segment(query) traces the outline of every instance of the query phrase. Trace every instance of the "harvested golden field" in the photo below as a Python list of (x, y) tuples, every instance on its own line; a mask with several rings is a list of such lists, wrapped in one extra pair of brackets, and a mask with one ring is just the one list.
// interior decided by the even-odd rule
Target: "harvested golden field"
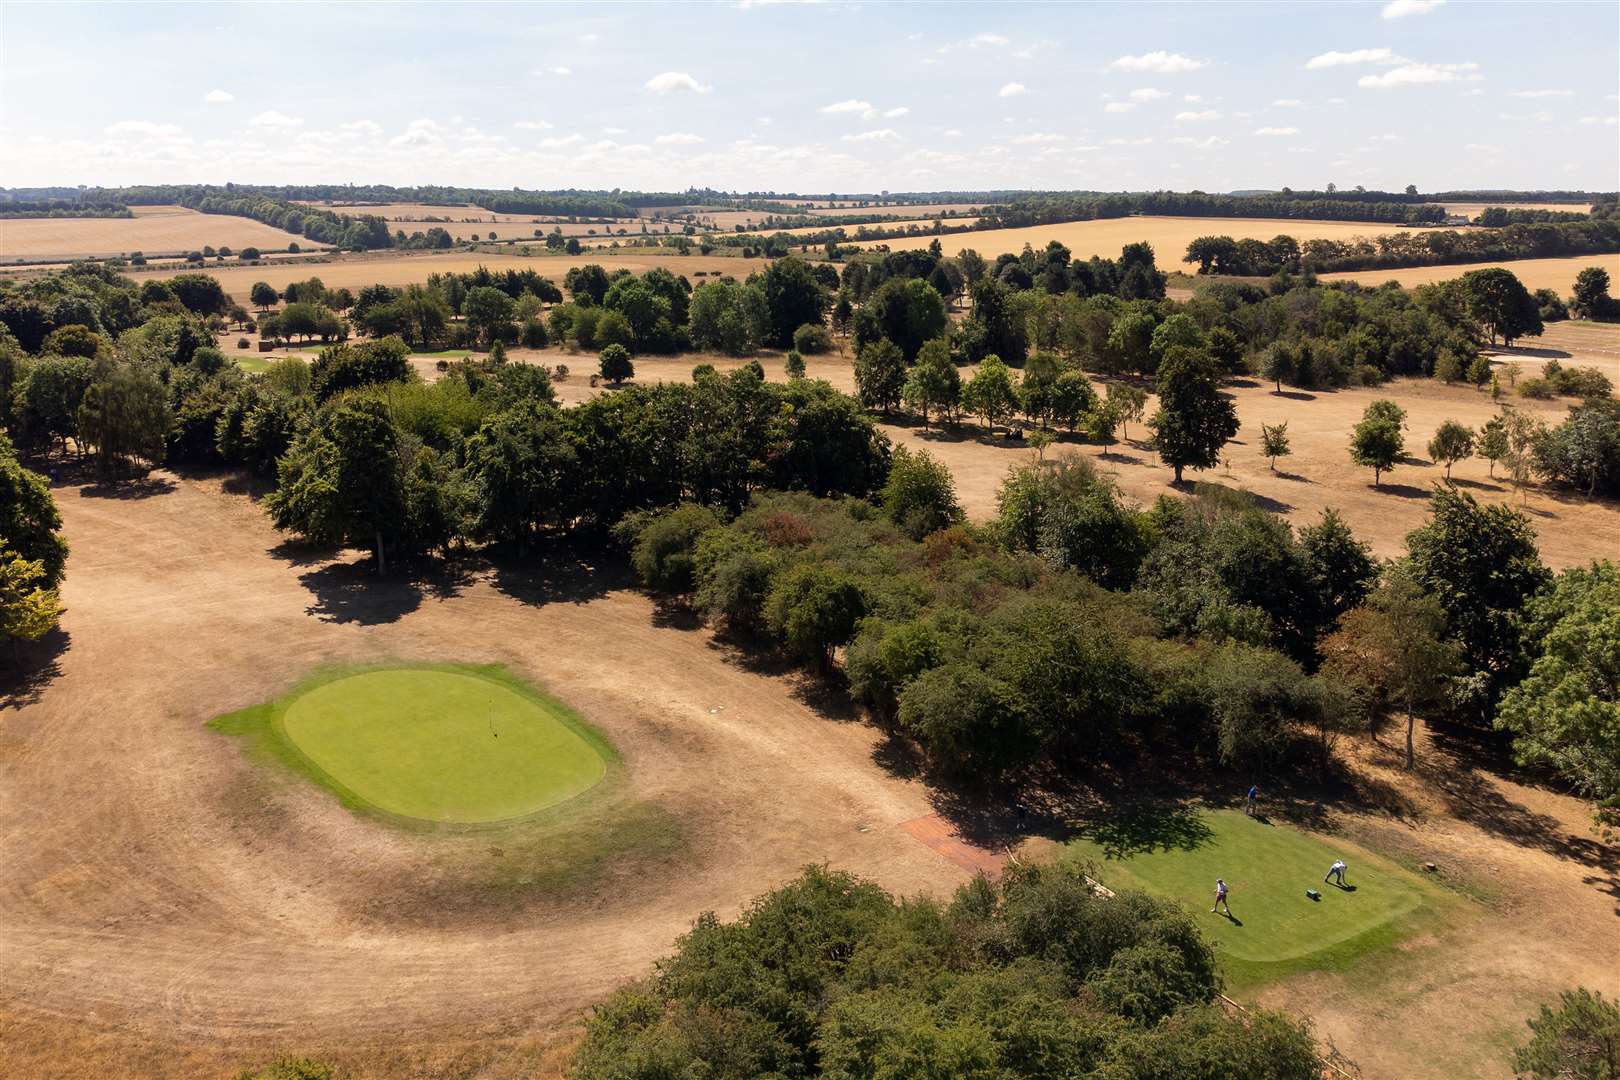
[(199, 250), (204, 246), (284, 248), (293, 241), (306, 248), (319, 248), (306, 239), (244, 217), (204, 214), (176, 205), (132, 207), (134, 218), (49, 218), (0, 220), (0, 260), (32, 259), (36, 260), (108, 257), (138, 251), (151, 255)]
[(1529, 290), (1550, 288), (1566, 298), (1571, 292), (1575, 278), (1582, 268), (1600, 266), (1608, 270), (1613, 280), (1620, 281), (1620, 255), (1609, 254), (1454, 265), (1333, 273), (1322, 275), (1325, 280), (1353, 280), (1368, 286), (1375, 286), (1390, 281), (1409, 287), (1457, 278), (1472, 270), (1498, 266), (1511, 270)]
[(593, 229), (598, 234), (624, 229), (631, 233), (639, 231), (642, 218), (625, 218), (571, 222), (555, 215), (496, 213), (474, 205), (448, 206), (416, 203), (362, 204), (315, 203), (306, 201), (306, 205), (316, 206), (343, 214), (380, 216), (389, 222), (391, 231), (403, 231), (408, 234), (434, 227), (443, 228), (458, 240), (470, 238), (475, 233), (482, 237), (493, 228), (502, 239), (521, 236), (533, 239), (533, 229), (540, 228), (546, 234), (559, 227), (565, 236), (587, 236)]
[[(774, 235), (779, 232), (797, 236), (823, 232), (830, 228), (842, 228), (847, 235), (853, 237), (862, 228), (885, 228), (903, 227), (915, 225), (921, 228), (930, 228), (937, 218), (914, 218), (912, 219), (900, 219), (862, 226), (839, 226), (835, 225), (813, 226), (785, 229), (765, 229), (744, 235)], [(947, 225), (974, 225), (981, 219), (971, 216), (958, 218), (944, 219)]]
[[(1180, 266), (1188, 244), (1199, 237), (1217, 235), (1268, 240), (1284, 233), (1302, 242), (1311, 239), (1345, 240), (1394, 231), (1394, 226), (1371, 223), (1304, 220), (1140, 216), (962, 233), (939, 238), (947, 257), (969, 248), (989, 259), (1006, 252), (1019, 253), (1026, 244), (1038, 250), (1054, 239), (1066, 245), (1077, 260), (1098, 256), (1117, 259), (1124, 244), (1145, 241), (1153, 245), (1160, 269), (1173, 270)], [(893, 251), (927, 246), (933, 237), (925, 236), (862, 243), (866, 248), (886, 243)]]
[[(933, 217), (952, 211), (962, 216), (982, 209), (981, 204), (961, 203), (941, 203), (934, 204), (898, 205), (867, 207), (844, 205), (829, 207), (822, 205), (801, 212), (805, 214), (820, 217), (865, 216), (879, 216), (897, 221)], [(731, 232), (739, 225), (748, 228), (754, 227), (767, 218), (784, 216), (773, 212), (744, 210), (711, 210), (688, 208), (676, 208), (681, 211), (695, 213), (700, 225), (716, 231)]]
[[(451, 252), (443, 253), (358, 255), (311, 262), (253, 266), (229, 266), (206, 270), (239, 302), (245, 303), (253, 282), (264, 281), (279, 289), (291, 282), (317, 277), (330, 288), (347, 287), (355, 291), (367, 285), (380, 283), (395, 286), (424, 283), (430, 274), (449, 272), (467, 273), (483, 266), (491, 270), (532, 269), (559, 284), (571, 266), (598, 263), (610, 272), (622, 268), (641, 273), (659, 266), (692, 279), (698, 273), (743, 275), (764, 265), (761, 261), (714, 256), (696, 256), (596, 253), (578, 256), (527, 256), (486, 253)], [(174, 271), (137, 272), (128, 275), (138, 281), (173, 276)]]

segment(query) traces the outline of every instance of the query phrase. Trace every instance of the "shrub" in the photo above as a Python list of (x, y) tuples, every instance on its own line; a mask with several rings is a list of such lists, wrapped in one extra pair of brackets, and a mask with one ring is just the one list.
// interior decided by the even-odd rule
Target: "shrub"
[(806, 323), (795, 330), (792, 337), (794, 350), (805, 355), (812, 355), (831, 351), (834, 345), (830, 330), (823, 324)]
[(249, 340), (245, 337), (240, 337), (235, 345), (239, 349), (247, 349), (251, 346)]
[(706, 532), (722, 524), (713, 510), (697, 504), (686, 503), (664, 513), (650, 516), (638, 515), (627, 518), (617, 531), (621, 539), (633, 537), (632, 564), (643, 584), (652, 590), (669, 594), (684, 594), (692, 592), (695, 586), (695, 557), (699, 538)]
[(892, 457), (887, 481), (878, 498), (885, 512), (912, 540), (920, 540), (925, 536), (960, 520), (963, 514), (956, 500), (952, 476), (948, 468), (923, 450), (912, 452), (902, 446), (896, 449)]
[(605, 346), (599, 354), (599, 370), (601, 377), (616, 386), (620, 385), (627, 379), (634, 377), (634, 368), (629, 351), (624, 344), (613, 343)]
[(806, 370), (805, 363), (800, 351), (796, 349), (787, 352), (785, 364), (787, 377), (795, 379), (804, 377)]

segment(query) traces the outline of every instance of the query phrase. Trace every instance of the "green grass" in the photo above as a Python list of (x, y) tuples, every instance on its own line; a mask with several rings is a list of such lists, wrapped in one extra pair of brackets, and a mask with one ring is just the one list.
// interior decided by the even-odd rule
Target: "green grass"
[(256, 355), (240, 355), (233, 358), (238, 367), (248, 374), (261, 374), (268, 370), (270, 365), (280, 357), (263, 357)]
[(483, 825), (532, 816), (568, 801), (595, 787), (618, 761), (610, 746), (565, 706), (495, 667), (433, 665), (329, 670), (310, 679), (279, 700), (221, 717), (213, 723), (216, 730), (250, 738), (257, 748), (334, 792), (346, 805), (397, 819), (451, 825)]
[[(1453, 898), (1412, 872), (1348, 842), (1322, 839), (1280, 824), (1267, 824), (1236, 811), (1219, 810), (1171, 816), (1174, 826), (1135, 831), (1126, 828), (1097, 832), (1070, 843), (1067, 857), (1091, 862), (1103, 883), (1113, 889), (1139, 889), (1171, 899), (1191, 912), (1213, 943), (1231, 982), (1240, 987), (1307, 970), (1342, 968), (1362, 955), (1391, 945), (1452, 906)], [(1217, 876), (1228, 882), (1233, 921), (1210, 913)], [(1322, 882), (1323, 876), (1336, 857), (1347, 861), (1350, 892)], [(1318, 902), (1305, 895), (1306, 888), (1322, 893)]]

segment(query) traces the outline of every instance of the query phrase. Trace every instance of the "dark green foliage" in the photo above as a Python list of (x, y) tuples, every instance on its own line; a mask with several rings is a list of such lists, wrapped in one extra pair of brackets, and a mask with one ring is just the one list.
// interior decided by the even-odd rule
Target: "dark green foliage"
[(766, 623), (791, 652), (824, 668), (830, 666), (833, 649), (851, 640), (859, 620), (867, 613), (867, 601), (859, 586), (852, 578), (831, 567), (804, 564), (787, 571), (774, 580), (765, 605)]
[(925, 281), (914, 278), (890, 278), (862, 306), (855, 316), (854, 339), (857, 351), (862, 352), (873, 343), (884, 339), (897, 347), (905, 364), (913, 361), (925, 343), (938, 337), (947, 329), (948, 322), (942, 297)]
[(827, 295), (807, 262), (791, 256), (772, 262), (760, 276), (759, 285), (763, 293), (767, 315), (766, 343), (779, 348), (794, 346), (794, 332), (806, 324), (818, 326), (822, 324), (827, 305)]
[(963, 513), (956, 501), (953, 480), (948, 468), (923, 451), (912, 452), (902, 447), (897, 449), (892, 457), (887, 481), (878, 498), (886, 513), (912, 540), (920, 540), (926, 535), (960, 520)]
[[(1225, 1075), (1266, 1080), (1315, 1080), (1321, 1068), (1307, 1029), (1277, 1014), (1258, 1012), (1246, 1024), (1208, 1007), (1216, 988), (1212, 955), (1185, 915), (1144, 895), (1125, 893), (1110, 901), (1092, 893), (1077, 868), (1057, 867), (1013, 869), (999, 885), (982, 878), (963, 887), (949, 907), (923, 898), (898, 903), (868, 882), (817, 867), (757, 901), (734, 923), (703, 915), (652, 979), (620, 990), (593, 1014), (575, 1066), (579, 1080), (692, 1076), (737, 1080), (762, 1076), (1044, 1078), (1107, 1076), (1130, 1080)], [(1214, 1062), (1240, 1071), (1210, 1072)]]
[(336, 1074), (333, 1066), (308, 1058), (281, 1057), (259, 1070), (245, 1070), (236, 1075), (236, 1080), (332, 1080)]
[(1088, 460), (1071, 456), (1050, 469), (1028, 465), (1013, 470), (998, 493), (997, 526), (1006, 542), (1015, 549), (1038, 553), (1056, 568), (1071, 568), (1110, 588), (1129, 587), (1150, 544), (1139, 514), (1127, 504), (1112, 481), (1098, 474)]
[(345, 391), (378, 383), (409, 381), (415, 377), (408, 360), (410, 349), (399, 337), (388, 337), (378, 341), (339, 345), (322, 349), (311, 366), (311, 386), (316, 403), (323, 403)]
[(605, 346), (599, 355), (599, 372), (602, 378), (616, 386), (621, 385), (626, 379), (634, 378), (634, 367), (628, 350), (623, 344), (613, 343)]
[(520, 401), (488, 418), (466, 445), (466, 467), (473, 484), (475, 533), (483, 538), (514, 543), (521, 553), (535, 531), (546, 526), (564, 526), (571, 520), (576, 493), (573, 481), (578, 456), (561, 413), (545, 401)]
[(879, 408), (887, 414), (899, 405), (907, 374), (905, 357), (899, 347), (885, 338), (878, 338), (859, 347), (854, 372), (858, 395), (862, 404), (869, 408)]
[(120, 364), (104, 370), (86, 390), (75, 415), (75, 433), (78, 440), (92, 448), (99, 468), (108, 474), (126, 465), (141, 466), (161, 463), (165, 456), (167, 437), (172, 423), (164, 386), (147, 369), (129, 364)]
[(688, 503), (662, 513), (627, 518), (616, 531), (622, 538), (631, 541), (632, 564), (643, 584), (654, 591), (670, 594), (689, 594), (695, 587), (696, 552), (700, 536), (722, 524), (717, 515), (707, 507)]
[(1203, 353), (1172, 345), (1159, 364), (1157, 376), (1160, 407), (1150, 422), (1160, 458), (1174, 469), (1176, 484), (1182, 483), (1184, 468), (1207, 469), (1217, 464), (1223, 447), (1237, 433), (1240, 425), (1233, 400), (1219, 391), (1217, 383), (1218, 374), (1212, 362)]
[(1526, 1044), (1514, 1050), (1512, 1062), (1516, 1075), (1534, 1080), (1615, 1080), (1620, 1077), (1620, 1007), (1599, 992), (1578, 988), (1561, 994), (1558, 1007), (1543, 1005), (1538, 1015), (1527, 1022), (1533, 1035)]
[(1605, 399), (1592, 399), (1571, 409), (1567, 418), (1536, 441), (1532, 449), (1534, 469), (1541, 475), (1552, 482), (1573, 487), (1591, 497), (1599, 494), (1620, 495), (1620, 403)]
[(21, 466), (8, 436), (0, 430), (0, 546), (15, 552), (24, 560), (42, 562), (45, 577), (38, 583), (41, 588), (52, 589), (61, 583), (68, 551), (67, 541), (60, 534), (62, 522), (45, 477)]

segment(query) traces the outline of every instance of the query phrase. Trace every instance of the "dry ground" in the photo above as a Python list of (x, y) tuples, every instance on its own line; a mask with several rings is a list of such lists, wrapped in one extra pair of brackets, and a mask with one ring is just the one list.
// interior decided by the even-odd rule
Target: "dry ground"
[[(1250, 378), (1230, 384), (1243, 427), (1229, 448), (1230, 466), (1186, 475), (1190, 479), (1251, 490), (1267, 508), (1283, 514), (1297, 527), (1316, 522), (1324, 509), (1336, 509), (1380, 556), (1392, 557), (1404, 551), (1404, 536), (1426, 520), (1428, 493), (1445, 469), (1428, 461), (1426, 445), (1441, 422), (1452, 418), (1477, 429), (1498, 412), (1487, 394), (1462, 385), (1448, 387), (1430, 380), (1399, 380), (1382, 388), (1274, 394), (1271, 384)], [(1475, 458), (1458, 463), (1451, 472), (1457, 484), (1485, 502), (1511, 502), (1522, 507), (1535, 524), (1543, 557), (1556, 568), (1615, 556), (1620, 549), (1620, 506), (1611, 500), (1589, 500), (1562, 492), (1530, 488), (1521, 500), (1501, 476), (1491, 477), (1488, 462)], [(932, 431), (910, 422), (883, 425), (897, 443), (925, 449), (951, 467), (960, 501), (971, 518), (982, 520), (995, 514), (995, 497), (1010, 468), (1030, 461), (1034, 454), (1023, 442), (983, 438), (977, 425)], [(1171, 491), (1172, 473), (1145, 444), (1147, 428), (1138, 423), (1129, 427), (1130, 439), (1109, 449), (1063, 440), (1047, 451), (1048, 455), (1079, 454), (1114, 476), (1126, 494), (1144, 505)], [(1409, 412), (1406, 446), (1414, 461), (1395, 468), (1374, 490), (1370, 471), (1352, 465), (1347, 449), (1349, 433), (1370, 401), (1391, 397)], [(1599, 366), (1620, 387), (1620, 326), (1560, 324), (1535, 346), (1506, 357), (1521, 367), (1537, 367), (1552, 353), (1567, 365)], [(571, 404), (598, 392), (588, 386), (595, 358), (552, 349), (534, 353), (516, 349), (511, 355), (548, 364), (567, 363), (573, 374), (556, 389)], [(726, 371), (743, 362), (732, 358), (696, 354), (672, 359), (636, 357), (638, 380), (685, 380), (696, 363), (709, 362)], [(848, 356), (807, 357), (808, 373), (850, 393), (856, 389)], [(1275, 474), (1259, 452), (1260, 425), (1287, 421), (1293, 454), (1280, 460)], [(1554, 424), (1568, 411), (1570, 400), (1540, 402), (1508, 396), (1512, 402)], [(769, 378), (785, 379), (784, 361), (779, 355), (760, 356)]]
[(1487, 208), (1500, 206), (1508, 209), (1543, 210), (1566, 212), (1586, 213), (1590, 211), (1590, 204), (1550, 203), (1518, 203), (1464, 202), (1462, 203), (1441, 203), (1448, 214), (1459, 214), (1466, 215), (1471, 219), (1477, 216)]
[(1453, 279), (1473, 270), (1499, 266), (1512, 271), (1528, 289), (1550, 288), (1566, 299), (1571, 293), (1576, 276), (1588, 266), (1600, 266), (1608, 270), (1612, 280), (1620, 282), (1620, 255), (1602, 254), (1555, 258), (1515, 260), (1454, 265), (1333, 273), (1321, 275), (1324, 280), (1353, 280), (1370, 287), (1394, 280), (1407, 288)]
[[(820, 217), (832, 217), (857, 215), (882, 217), (898, 220), (926, 217), (931, 221), (934, 216), (953, 211), (959, 215), (981, 210), (986, 204), (962, 203), (937, 203), (935, 204), (893, 205), (870, 207), (860, 207), (844, 204), (830, 208), (822, 205), (799, 212)], [(740, 210), (695, 210), (696, 216), (701, 222), (718, 231), (732, 232), (737, 225), (753, 227), (766, 218), (784, 216), (775, 212)]]
[[(937, 218), (915, 218), (913, 219), (893, 219), (864, 226), (831, 226), (843, 228), (847, 235), (853, 237), (860, 228), (889, 228), (915, 226), (927, 228), (932, 226)], [(776, 230), (763, 230), (748, 235), (773, 236), (780, 232), (795, 236), (823, 232), (830, 226), (812, 226), (806, 227)], [(949, 226), (973, 225), (980, 219), (976, 217), (941, 219)]]
[(240, 248), (251, 246), (284, 248), (292, 241), (311, 247), (306, 239), (244, 217), (200, 213), (180, 206), (132, 206), (133, 218), (53, 218), (0, 220), (0, 259), (63, 259), (114, 256), (140, 250), (149, 255), (199, 250), (204, 246)]
[[(1160, 269), (1173, 270), (1181, 266), (1188, 244), (1200, 237), (1213, 235), (1270, 240), (1284, 233), (1302, 242), (1311, 239), (1350, 240), (1394, 231), (1395, 226), (1372, 223), (1305, 220), (1140, 216), (971, 232), (939, 237), (945, 256), (952, 256), (969, 247), (989, 260), (1004, 252), (1019, 253), (1027, 243), (1038, 251), (1054, 239), (1069, 247), (1075, 259), (1088, 259), (1094, 255), (1116, 259), (1125, 244), (1146, 241), (1154, 247)], [(861, 243), (866, 247), (886, 243), (893, 251), (927, 246), (933, 238), (927, 236)]]

